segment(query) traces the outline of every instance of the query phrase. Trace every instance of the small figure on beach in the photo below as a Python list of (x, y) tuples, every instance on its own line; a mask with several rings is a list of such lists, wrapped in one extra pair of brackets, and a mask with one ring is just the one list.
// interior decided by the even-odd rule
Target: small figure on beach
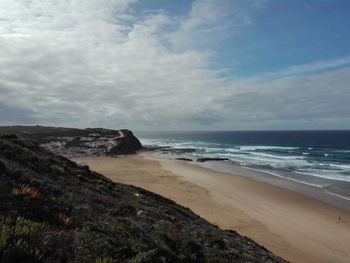
[(339, 224), (341, 219), (341, 217), (339, 215), (338, 218), (337, 224)]

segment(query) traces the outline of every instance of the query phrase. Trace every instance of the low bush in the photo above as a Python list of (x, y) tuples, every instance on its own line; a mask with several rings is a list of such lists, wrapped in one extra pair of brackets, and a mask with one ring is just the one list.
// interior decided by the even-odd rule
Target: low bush
[(41, 223), (35, 222), (31, 220), (19, 217), (20, 218), (15, 219), (9, 216), (2, 216), (0, 219), (0, 256), (1, 262), (39, 262), (43, 254), (40, 249), (33, 245), (32, 239), (33, 241), (36, 235), (45, 228), (45, 224)]
[(109, 257), (102, 257), (104, 258), (100, 258), (96, 259), (96, 263), (113, 263), (113, 258)]

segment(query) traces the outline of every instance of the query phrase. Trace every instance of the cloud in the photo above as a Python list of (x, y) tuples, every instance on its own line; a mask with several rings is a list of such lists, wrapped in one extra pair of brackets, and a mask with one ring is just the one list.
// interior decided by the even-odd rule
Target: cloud
[(253, 127), (268, 128), (270, 123), (279, 124), (280, 128), (295, 122), (304, 124), (304, 128), (312, 128), (315, 123), (322, 123), (324, 128), (326, 123), (333, 119), (338, 119), (338, 126), (343, 127), (347, 127), (347, 121), (350, 120), (350, 106), (347, 102), (350, 98), (350, 91), (346, 85), (350, 80), (350, 67), (329, 72), (299, 76), (292, 76), (271, 80), (262, 76), (260, 77), (242, 80), (235, 83), (228, 89), (226, 94), (215, 99), (215, 104), (221, 105), (222, 118), (234, 124), (237, 123), (246, 127), (247, 122), (249, 127)]
[(327, 70), (333, 70), (336, 68), (342, 67), (346, 67), (350, 66), (350, 57), (345, 57), (341, 58), (324, 61), (316, 61), (311, 63), (300, 65), (291, 66), (283, 70), (271, 73), (266, 73), (265, 76), (274, 77), (282, 77), (286, 76), (303, 74)]
[(237, 34), (241, 29), (251, 24), (251, 16), (256, 10), (261, 8), (266, 1), (248, 1), (244, 2), (236, 1), (222, 1), (198, 0), (193, 2), (192, 7), (187, 17), (183, 18), (179, 21), (179, 29), (176, 31), (169, 34), (169, 40), (175, 48), (207, 48), (224, 40), (229, 38), (233, 35)]
[[(37, 120), (50, 124), (89, 126), (103, 125), (116, 126), (122, 124), (139, 123), (151, 126), (154, 122), (165, 125), (172, 119), (177, 119), (184, 112), (199, 110), (192, 106), (192, 99), (203, 86), (213, 87), (218, 84), (215, 72), (207, 69), (208, 56), (195, 51), (186, 51), (179, 53), (172, 53), (162, 46), (161, 33), (162, 27), (168, 23), (170, 18), (161, 12), (149, 15), (141, 19), (128, 15), (126, 1), (104, 1), (97, 4), (97, 1), (69, 1), (59, 2), (13, 1), (1, 6), (0, 17), (7, 22), (1, 29), (0, 53), (1, 73), (0, 83), (3, 91), (0, 101), (10, 101), (14, 107), (26, 107), (33, 111)], [(163, 114), (168, 114), (169, 118), (165, 119)], [(127, 23), (122, 19), (127, 15)]]
[(0, 103), (0, 124), (4, 125), (8, 125), (15, 122), (16, 123), (28, 124), (32, 123), (36, 120), (33, 116), (33, 112), (29, 110), (16, 107), (13, 107), (4, 103)]
[[(194, 2), (188, 16), (180, 18), (162, 11), (149, 13), (141, 17), (133, 12), (134, 1), (121, 0), (87, 1), (70, 0), (62, 1), (10, 1), (2, 0), (0, 5), (0, 102), (2, 113), (0, 120), (1, 124), (36, 123), (48, 125), (83, 127), (99, 127), (143, 129), (210, 129), (263, 127), (269, 123), (280, 126), (289, 121), (305, 122), (314, 120), (325, 121), (337, 117), (340, 123), (349, 118), (346, 103), (350, 98), (347, 86), (350, 74), (349, 69), (337, 70), (327, 73), (287, 77), (283, 74), (277, 79), (272, 80), (266, 76), (244, 79), (224, 79), (220, 70), (210, 69), (211, 53), (195, 47), (175, 49), (169, 45), (169, 39), (191, 45), (205, 36), (207, 30), (215, 32), (223, 21), (223, 27), (233, 26), (226, 21), (236, 11), (235, 25), (249, 24), (250, 18), (249, 10), (257, 8), (254, 3), (244, 12), (224, 8), (220, 5), (213, 7), (212, 1)], [(286, 71), (301, 71), (293, 68)]]

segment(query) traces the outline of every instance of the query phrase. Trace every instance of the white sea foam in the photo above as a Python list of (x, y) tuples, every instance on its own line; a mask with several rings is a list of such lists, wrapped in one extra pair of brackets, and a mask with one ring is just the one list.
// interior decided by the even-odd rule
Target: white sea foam
[(238, 148), (226, 148), (225, 151), (233, 153), (238, 153), (242, 151)]
[[(342, 181), (350, 182), (350, 176), (341, 175), (334, 173), (330, 173), (330, 171), (320, 170), (319, 169), (317, 170), (309, 169), (309, 172), (304, 170), (305, 171), (300, 170), (295, 172), (295, 173), (305, 175), (321, 178), (327, 179), (331, 180)], [(313, 171), (315, 172), (312, 172)], [(327, 173), (324, 173), (325, 172)]]
[[(304, 152), (299, 152), (302, 148), (298, 147), (278, 146), (266, 146), (260, 145), (238, 146), (227, 144), (212, 143), (203, 141), (184, 141), (173, 139), (162, 140), (160, 139), (142, 139), (141, 142), (144, 145), (154, 145), (171, 147), (175, 149), (188, 148), (198, 150), (187, 155), (195, 157), (217, 157), (228, 158), (232, 161), (247, 167), (252, 166), (257, 167), (261, 166), (261, 170), (269, 166), (273, 170), (288, 171), (292, 170), (298, 174), (301, 175), (334, 180), (350, 182), (350, 176), (343, 173), (350, 173), (350, 164), (334, 163), (327, 161), (327, 157), (335, 153), (340, 154), (346, 154), (350, 151), (346, 150), (332, 150), (322, 154), (322, 149), (310, 147), (304, 148)], [(323, 159), (321, 163), (312, 153), (314, 152), (321, 154)], [(303, 181), (299, 179), (295, 181)]]
[(305, 158), (302, 156), (290, 155), (286, 156), (276, 155), (269, 154), (258, 152), (251, 152), (250, 154), (258, 156), (262, 156), (271, 158), (275, 159), (292, 160), (290, 159), (297, 160), (301, 160)]
[(273, 176), (285, 179), (299, 183), (308, 185), (320, 188), (324, 187), (323, 186), (323, 185), (311, 183), (300, 180), (295, 179), (285, 176), (284, 176), (280, 174), (265, 170), (261, 169), (257, 169), (248, 167), (244, 167), (247, 169), (253, 170), (258, 172), (262, 172), (268, 174), (273, 175)]
[(350, 165), (342, 164), (331, 164), (333, 163), (329, 164), (330, 166), (339, 168), (347, 170), (350, 170)]
[(250, 164), (269, 165), (273, 165), (280, 168), (291, 166), (299, 167), (301, 166), (305, 166), (310, 165), (304, 159), (298, 158), (291, 158), (287, 159), (283, 158), (277, 159), (279, 158), (272, 158), (268, 156), (264, 155), (237, 155), (230, 158), (235, 159), (243, 159), (250, 162)]
[(285, 150), (292, 150), (299, 149), (299, 147), (292, 147), (276, 146), (240, 146), (240, 149), (243, 150), (247, 151), (262, 150), (278, 149)]
[[(272, 175), (276, 177), (282, 178), (287, 180), (296, 182), (298, 183), (307, 185), (315, 187), (320, 188), (325, 192), (328, 194), (333, 195), (346, 200), (350, 201), (350, 198), (346, 197), (342, 195), (331, 192), (325, 189), (324, 190), (324, 186), (320, 184), (318, 184), (307, 182), (300, 180), (295, 179), (285, 176), (280, 175), (280, 174), (269, 171), (256, 169), (252, 168), (246, 167), (246, 169), (250, 169), (256, 171), (266, 173)], [(333, 178), (332, 180), (334, 180)]]

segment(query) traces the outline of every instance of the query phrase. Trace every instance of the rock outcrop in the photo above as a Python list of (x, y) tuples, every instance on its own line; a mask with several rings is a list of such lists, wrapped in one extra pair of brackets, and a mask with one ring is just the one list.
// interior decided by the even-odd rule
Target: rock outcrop
[(181, 157), (180, 158), (176, 158), (176, 160), (187, 161), (192, 162), (193, 160), (189, 158), (185, 158)]
[(108, 151), (108, 154), (114, 155), (125, 154), (130, 154), (134, 153), (139, 150), (143, 148), (140, 142), (134, 135), (130, 130), (127, 130), (123, 129), (125, 130), (120, 130), (121, 136), (122, 137), (116, 138), (117, 144), (117, 145), (112, 148)]
[(220, 158), (216, 157), (212, 158), (206, 157), (202, 157), (204, 158), (197, 158), (197, 162), (201, 162), (214, 161), (227, 161), (230, 159), (226, 158)]
[(141, 262), (145, 263), (172, 262), (286, 262), (251, 240), (233, 231), (224, 231), (200, 218), (188, 209), (160, 196), (136, 187), (114, 183), (100, 174), (90, 171), (87, 166), (81, 166), (61, 156), (56, 155), (40, 147), (38, 143), (23, 140), (13, 135), (0, 135), (0, 262), (115, 262)]

